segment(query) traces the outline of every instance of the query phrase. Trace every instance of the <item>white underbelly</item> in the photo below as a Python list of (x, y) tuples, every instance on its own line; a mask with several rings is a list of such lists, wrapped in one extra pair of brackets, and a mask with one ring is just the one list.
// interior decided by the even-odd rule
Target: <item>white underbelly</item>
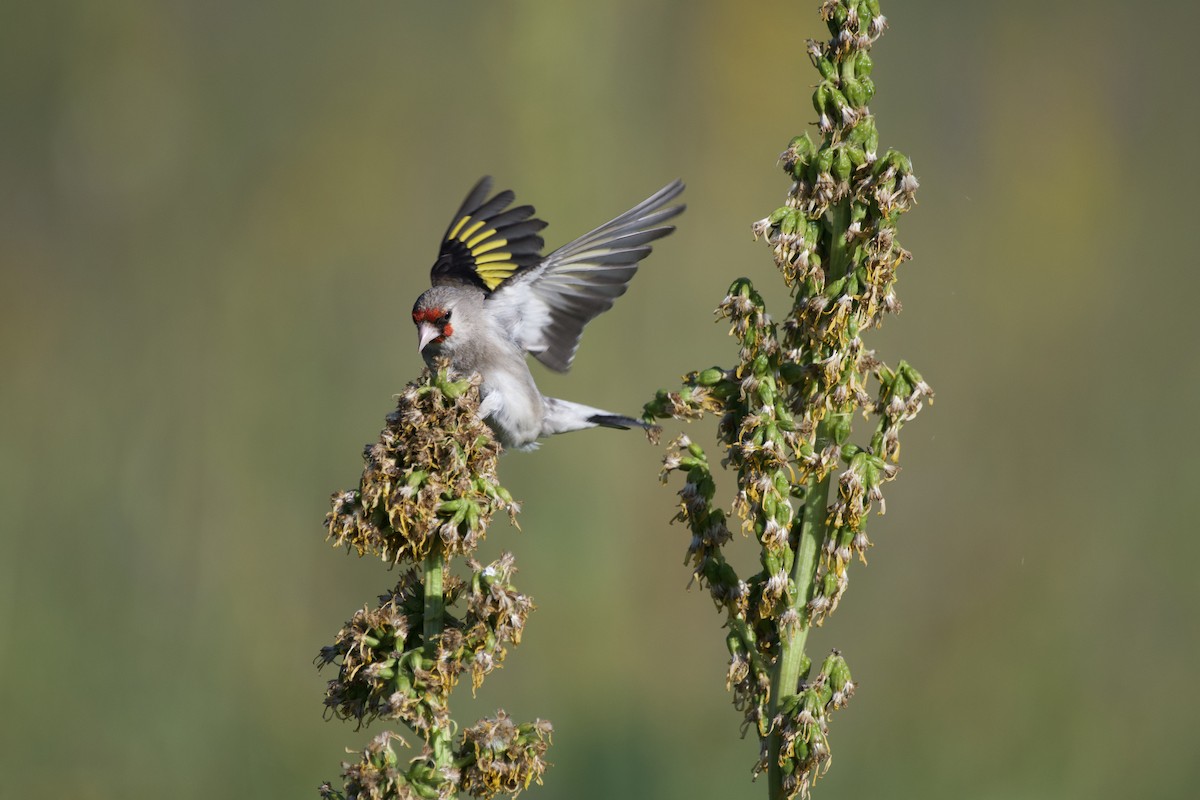
[(493, 428), (505, 448), (528, 449), (536, 446), (536, 440), (541, 435), (544, 410), (542, 398), (527, 371), (522, 375), (506, 371), (495, 371), (483, 375), (482, 391), (483, 397), (480, 413)]

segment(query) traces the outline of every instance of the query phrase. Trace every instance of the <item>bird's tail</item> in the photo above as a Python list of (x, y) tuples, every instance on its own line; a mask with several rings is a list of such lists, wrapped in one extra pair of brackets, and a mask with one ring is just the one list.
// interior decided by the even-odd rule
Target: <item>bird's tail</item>
[(588, 420), (598, 426), (626, 430), (636, 427), (647, 429), (653, 426), (640, 420), (625, 416), (605, 413), (592, 415)]
[(543, 436), (600, 426), (619, 429), (643, 428), (649, 430), (652, 426), (637, 419), (561, 399), (544, 397), (545, 411), (542, 434)]

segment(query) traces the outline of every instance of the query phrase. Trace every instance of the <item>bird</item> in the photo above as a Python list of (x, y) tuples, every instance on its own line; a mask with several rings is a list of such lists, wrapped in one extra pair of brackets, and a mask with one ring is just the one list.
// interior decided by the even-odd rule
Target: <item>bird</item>
[(470, 190), (447, 229), (431, 272), (431, 286), (416, 299), (412, 312), (421, 357), (432, 370), (445, 361), (453, 374), (480, 376), (480, 417), (489, 425), (504, 449), (533, 450), (542, 437), (599, 426), (622, 429), (651, 427), (640, 420), (567, 400), (544, 396), (537, 387), (526, 358), (528, 354), (553, 371), (566, 372), (574, 360), (585, 325), (610, 307), (625, 292), (641, 261), (651, 253), (651, 243), (673, 232), (675, 225), (665, 224), (685, 210), (684, 204), (669, 205), (685, 188), (680, 180), (673, 181), (627, 211), (543, 257), (544, 240), (539, 232), (546, 227), (531, 205), (511, 206), (516, 197), (510, 189), (491, 195), (492, 179), (486, 175)]

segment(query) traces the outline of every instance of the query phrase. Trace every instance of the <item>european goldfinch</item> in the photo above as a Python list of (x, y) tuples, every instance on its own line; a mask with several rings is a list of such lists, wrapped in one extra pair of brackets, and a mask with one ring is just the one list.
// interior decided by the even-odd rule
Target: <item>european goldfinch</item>
[(422, 356), (429, 366), (447, 358), (453, 373), (481, 376), (481, 416), (492, 428), (503, 447), (525, 450), (536, 448), (539, 437), (598, 426), (626, 429), (646, 425), (638, 420), (569, 401), (542, 396), (525, 361), (529, 353), (550, 369), (565, 373), (573, 361), (584, 326), (625, 292), (641, 260), (651, 253), (650, 243), (672, 232), (675, 226), (663, 224), (683, 211), (684, 205), (667, 206), (684, 188), (680, 181), (672, 182), (625, 213), (543, 257), (542, 220), (535, 218), (532, 205), (508, 208), (516, 196), (505, 190), (488, 199), (492, 179), (484, 176), (469, 193), (449, 225), (431, 272), (432, 287), (418, 297), (412, 312)]

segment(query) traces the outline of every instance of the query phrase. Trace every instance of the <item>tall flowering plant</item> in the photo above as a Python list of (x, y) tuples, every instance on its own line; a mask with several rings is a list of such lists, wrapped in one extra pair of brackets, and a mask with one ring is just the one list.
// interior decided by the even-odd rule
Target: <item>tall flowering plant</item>
[[(341, 788), (323, 784), (321, 796), (341, 800), (427, 800), (451, 798), (462, 792), (481, 798), (520, 793), (544, 774), (551, 727), (545, 720), (517, 724), (503, 712), (460, 731), (450, 714), (449, 695), (462, 675), (469, 674), (473, 691), (504, 659), (510, 646), (519, 644), (533, 602), (513, 586), (514, 558), (508, 553), (484, 566), (471, 557), (495, 513), (507, 512), (514, 521), (519, 507), (495, 477), (499, 445), (478, 415), (478, 378), (452, 381), (443, 369), (406, 386), (377, 441), (364, 449), (364, 470), (358, 489), (334, 493), (326, 524), (330, 542), (403, 568), (399, 580), (372, 608), (365, 606), (355, 613), (317, 659), (319, 665), (337, 670), (327, 687), (325, 705), (330, 715), (364, 724), (378, 718), (406, 725), (423, 743), (417, 755), (402, 761), (394, 747), (405, 740), (390, 729), (377, 735), (354, 762), (343, 763)], [(450, 568), (456, 559), (466, 566), (463, 578)]]
[[(901, 429), (934, 397), (931, 388), (905, 360), (888, 367), (864, 344), (863, 335), (901, 308), (895, 290), (898, 267), (911, 257), (896, 239), (897, 220), (913, 203), (918, 184), (909, 159), (896, 150), (880, 151), (878, 130), (868, 104), (875, 92), (869, 51), (888, 26), (876, 0), (825, 0), (819, 8), (831, 38), (807, 42), (807, 54), (820, 76), (813, 93), (818, 138), (805, 133), (792, 139), (779, 160), (790, 183), (783, 205), (752, 225), (755, 237), (766, 242), (793, 301), (780, 322), (769, 316), (761, 296), (747, 277), (735, 280), (715, 313), (728, 322), (739, 349), (734, 365), (691, 372), (679, 391), (662, 391), (645, 407), (645, 419), (718, 417), (718, 438), (724, 449), (722, 465), (736, 475), (737, 490), (728, 506), (716, 505), (712, 467), (703, 449), (684, 435), (673, 440), (664, 461), (663, 480), (678, 472), (684, 477), (677, 517), (692, 532), (687, 555), (695, 577), (725, 615), (730, 659), (726, 678), (736, 707), (744, 713), (743, 732), (754, 731), (762, 742), (755, 773), (767, 773), (770, 798), (804, 796), (830, 763), (829, 717), (848, 703), (856, 687), (844, 657), (835, 649), (816, 666), (805, 650), (809, 631), (829, 619), (847, 588), (851, 562), (866, 561), (868, 512), (885, 512), (883, 486), (897, 476)], [(744, 579), (723, 554), (733, 528), (754, 537), (760, 546), (759, 571)], [(859, 413), (867, 424), (853, 425)]]

